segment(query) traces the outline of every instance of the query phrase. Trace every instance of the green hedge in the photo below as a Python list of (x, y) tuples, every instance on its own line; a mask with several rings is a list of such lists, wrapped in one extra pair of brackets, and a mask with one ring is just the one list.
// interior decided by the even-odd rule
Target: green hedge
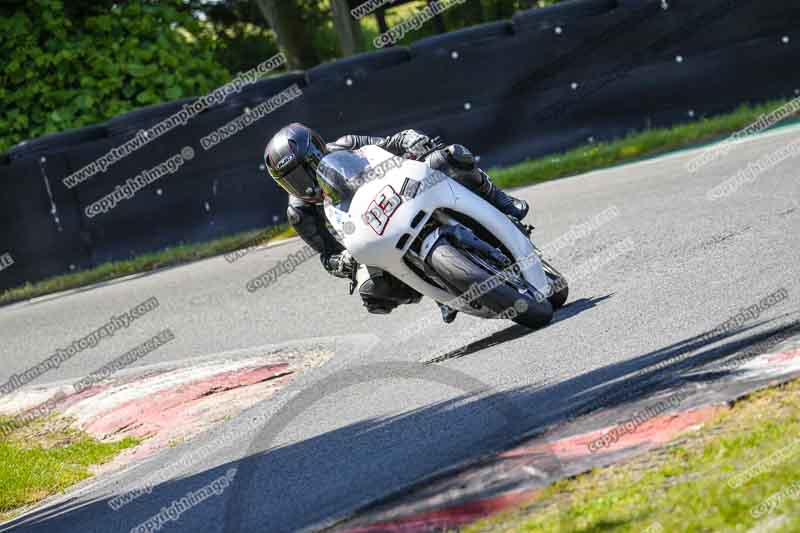
[(18, 142), (46, 134), (96, 123), (143, 106), (205, 93), (229, 80), (229, 72), (215, 60), (216, 42), (206, 26), (188, 12), (180, 10), (181, 0), (148, 1), (134, 0), (102, 8), (76, 12), (60, 0), (24, 0), (2, 8), (0, 19), (0, 55), (3, 66), (0, 70), (0, 153)]

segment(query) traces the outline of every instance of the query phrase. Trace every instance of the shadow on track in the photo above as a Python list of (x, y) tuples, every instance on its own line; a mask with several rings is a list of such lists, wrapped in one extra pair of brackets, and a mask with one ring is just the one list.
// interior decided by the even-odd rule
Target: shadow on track
[(553, 322), (550, 324), (554, 324), (571, 318), (581, 313), (592, 309), (601, 303), (615, 296), (614, 292), (604, 296), (588, 298), (581, 298), (577, 300), (569, 302), (562, 308), (556, 312)]
[[(425, 361), (422, 363), (427, 365), (464, 357), (494, 346), (518, 339), (536, 331), (517, 324), (455, 349)], [(582, 298), (569, 303), (557, 312), (551, 325), (568, 319), (593, 308), (599, 303), (611, 298), (613, 294), (595, 298)]]
[[(240, 459), (181, 478), (178, 474), (116, 512), (109, 507), (107, 500), (117, 494), (113, 486), (106, 489), (113, 494), (90, 499), (72, 499), (57, 505), (46, 506), (1, 527), (0, 531), (105, 533), (128, 532), (176, 500), (222, 476), (231, 468), (239, 469), (232, 487), (182, 514), (177, 520), (163, 525), (165, 530), (205, 533), (267, 531), (274, 533), (299, 530), (324, 521), (345, 509), (361, 507), (372, 498), (383, 496), (447, 466), (508, 447), (530, 432), (557, 425), (598, 408), (620, 405), (690, 381), (695, 382), (704, 376), (715, 379), (734, 374), (737, 368), (715, 369), (735, 354), (738, 361), (768, 350), (781, 340), (800, 333), (800, 322), (786, 315), (728, 333), (699, 335), (619, 363), (599, 368), (558, 383), (528, 386), (500, 392), (460, 395), (419, 408), (404, 409), (399, 395), (395, 407), (399, 414), (363, 419), (297, 442), (274, 446), (264, 442)], [(195, 442), (165, 452), (171, 461), (195, 450)], [(497, 404), (513, 404), (517, 419), (508, 420)], [(385, 377), (388, 394), (398, 381), (390, 375)], [(339, 409), (333, 398), (325, 398), (326, 409)], [(225, 519), (232, 509), (238, 518), (233, 525)], [(293, 424), (295, 429), (311, 419), (300, 418)], [(252, 443), (242, 441), (240, 451)], [(497, 428), (506, 428), (505, 434), (497, 434)], [(423, 367), (433, 372), (438, 365)]]

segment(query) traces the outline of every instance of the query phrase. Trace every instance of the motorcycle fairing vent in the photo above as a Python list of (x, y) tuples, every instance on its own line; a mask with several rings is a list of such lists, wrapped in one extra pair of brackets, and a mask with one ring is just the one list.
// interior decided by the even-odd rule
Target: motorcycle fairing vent
[(426, 210), (420, 210), (411, 221), (411, 229), (415, 229), (424, 218), (426, 214)]
[(399, 239), (396, 245), (397, 250), (398, 249), (403, 249), (405, 246), (407, 242), (410, 237), (410, 234), (406, 233)]
[(410, 178), (406, 178), (401, 188), (400, 195), (408, 199), (414, 198), (418, 194), (420, 185), (421, 182)]

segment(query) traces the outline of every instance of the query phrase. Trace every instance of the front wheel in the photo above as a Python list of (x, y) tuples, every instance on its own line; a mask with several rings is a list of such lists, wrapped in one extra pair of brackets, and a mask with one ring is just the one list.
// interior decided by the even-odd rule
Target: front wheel
[(555, 310), (557, 310), (564, 306), (568, 298), (569, 292), (568, 282), (564, 276), (559, 272), (547, 261), (540, 257), (543, 268), (553, 288), (553, 292), (548, 298)]
[[(496, 276), (496, 271), (492, 272), (471, 259), (469, 255), (448, 242), (442, 242), (436, 246), (431, 253), (429, 261), (431, 266), (453, 291), (487, 308), (503, 317), (510, 318), (520, 324), (533, 329), (547, 325), (552, 319), (554, 310), (551, 303), (531, 288), (522, 292), (507, 282)], [(482, 292), (475, 289), (482, 287), (492, 287)]]

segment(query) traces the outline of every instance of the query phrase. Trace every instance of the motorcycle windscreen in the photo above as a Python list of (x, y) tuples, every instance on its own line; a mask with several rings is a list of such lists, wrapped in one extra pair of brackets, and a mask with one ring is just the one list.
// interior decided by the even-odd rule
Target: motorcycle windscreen
[(326, 155), (320, 162), (317, 168), (317, 177), (325, 199), (335, 205), (348, 205), (359, 186), (364, 183), (364, 179), (370, 167), (369, 161), (364, 157), (354, 152), (348, 151), (338, 151)]

